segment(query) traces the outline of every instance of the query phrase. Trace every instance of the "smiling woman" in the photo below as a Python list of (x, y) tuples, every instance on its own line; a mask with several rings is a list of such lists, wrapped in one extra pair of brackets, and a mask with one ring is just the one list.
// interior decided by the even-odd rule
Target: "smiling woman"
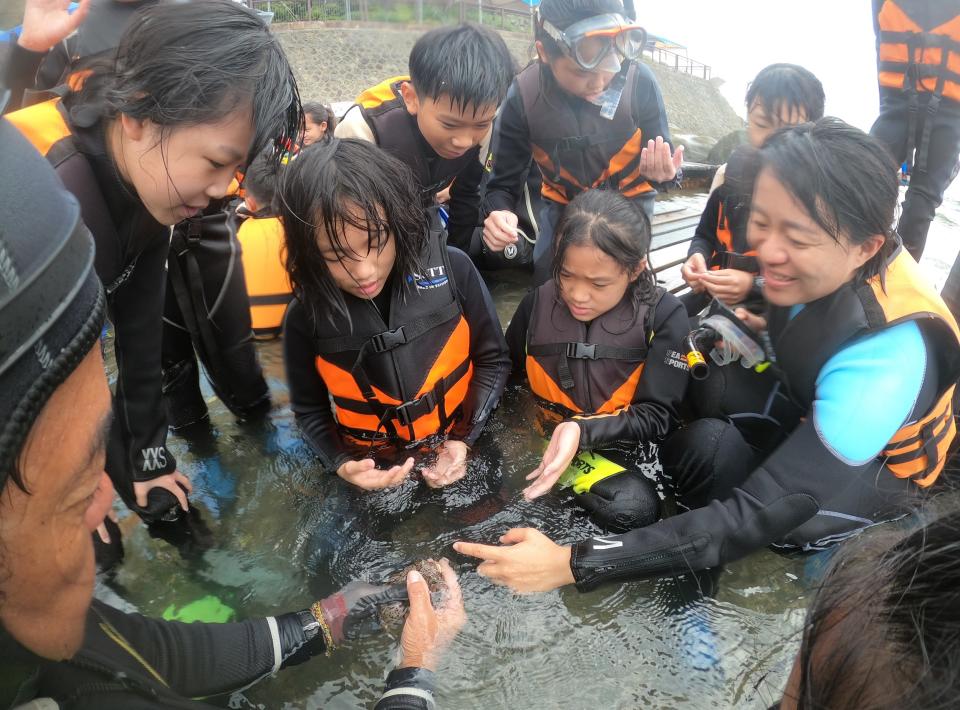
[(279, 145), (299, 135), (302, 119), (295, 81), (281, 46), (254, 12), (227, 0), (156, 5), (141, 9), (130, 23), (115, 53), (91, 64), (69, 84), (75, 89), (63, 97), (18, 111), (7, 116), (55, 166), (66, 187), (80, 200), (83, 218), (97, 241), (96, 271), (106, 288), (120, 374), (114, 406), (116, 415), (105, 468), (125, 502), (148, 521), (167, 515), (178, 506), (186, 509), (190, 485), (166, 445), (167, 421), (161, 401), (161, 322), (170, 226), (198, 214), (212, 201), (225, 195), (237, 171), (272, 141)]
[[(773, 134), (760, 152), (750, 236), (767, 283), (768, 322), (750, 321), (768, 332), (770, 366), (760, 374), (735, 363), (711, 369), (711, 379), (758, 403), (759, 409), (732, 409), (694, 420), (667, 440), (661, 451), (661, 463), (688, 511), (618, 536), (594, 537), (564, 549), (533, 529), (511, 530), (501, 539), (509, 548), (457, 543), (456, 550), (485, 559), (478, 572), (521, 591), (548, 590), (573, 580), (582, 591), (612, 580), (644, 578), (717, 567), (767, 546), (809, 550), (828, 546), (867, 527), (902, 516), (938, 480), (955, 430), (951, 402), (960, 368), (960, 333), (944, 302), (923, 278), (915, 261), (902, 248), (891, 226), (897, 197), (896, 169), (877, 141), (837, 119), (828, 118)], [(762, 437), (747, 425), (752, 411), (767, 421), (777, 418), (775, 436)]]

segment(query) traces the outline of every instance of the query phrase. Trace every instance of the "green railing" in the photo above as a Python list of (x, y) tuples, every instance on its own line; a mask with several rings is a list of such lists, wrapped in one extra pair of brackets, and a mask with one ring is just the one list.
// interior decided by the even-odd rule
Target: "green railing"
[(465, 21), (476, 22), (503, 30), (532, 34), (532, 18), (528, 11), (489, 6), (477, 1), (454, 0), (439, 2), (427, 0), (378, 0), (374, 2), (367, 0), (246, 0), (249, 6), (260, 11), (272, 13), (272, 22), (277, 23), (317, 21), (368, 22), (386, 22), (402, 24), (454, 24)]

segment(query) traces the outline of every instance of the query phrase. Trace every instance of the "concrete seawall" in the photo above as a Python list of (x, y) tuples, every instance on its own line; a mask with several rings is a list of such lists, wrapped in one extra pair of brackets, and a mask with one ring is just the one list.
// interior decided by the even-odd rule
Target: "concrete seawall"
[[(330, 101), (352, 100), (360, 91), (391, 76), (406, 73), (408, 54), (415, 41), (426, 30), (421, 27), (400, 27), (396, 25), (338, 24), (316, 23), (275, 24), (274, 30), (280, 38), (296, 73), (303, 99)], [(662, 65), (650, 64), (660, 84), (667, 110), (671, 131), (674, 135), (700, 136), (706, 146), (742, 126), (742, 121), (711, 82), (675, 72)], [(524, 34), (501, 32), (519, 66), (524, 66), (533, 55), (532, 39)]]

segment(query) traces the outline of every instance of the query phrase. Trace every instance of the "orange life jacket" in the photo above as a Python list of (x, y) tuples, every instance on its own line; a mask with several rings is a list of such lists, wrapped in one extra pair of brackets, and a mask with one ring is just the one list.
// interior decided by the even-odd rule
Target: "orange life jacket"
[(886, 0), (878, 13), (879, 39), (879, 82), (881, 86), (898, 89), (913, 89), (920, 92), (927, 92), (960, 102), (960, 12), (934, 26), (923, 26), (917, 22), (922, 20), (909, 14), (909, 2)]
[(735, 234), (731, 227), (726, 200), (720, 200), (716, 232), (719, 242), (719, 248), (713, 254), (710, 261), (711, 270), (730, 269), (736, 269), (756, 274), (760, 272), (755, 250), (746, 248), (745, 234)]
[(554, 281), (550, 280), (537, 289), (527, 334), (526, 355), (526, 370), (531, 389), (541, 402), (566, 414), (616, 414), (632, 403), (641, 379), (652, 333), (647, 326), (649, 317), (656, 307), (643, 304), (636, 310), (628, 298), (624, 298), (617, 306), (588, 324), (575, 319), (558, 295)]
[(468, 394), (473, 370), (470, 354), (470, 329), (460, 307), (442, 233), (433, 231), (428, 241), (428, 247), (419, 260), (423, 273), (393, 276), (389, 322), (385, 323), (370, 302), (344, 295), (350, 318), (336, 313), (333, 323), (325, 322), (317, 325), (322, 337), (316, 341), (316, 367), (332, 398), (335, 418), (346, 434), (365, 440), (391, 438), (407, 441), (417, 441), (448, 430), (459, 418), (461, 405)]
[(915, 260), (901, 248), (888, 264), (883, 278), (877, 276), (858, 284), (845, 285), (829, 296), (809, 304), (792, 319), (788, 308), (776, 307), (769, 312), (769, 331), (778, 367), (783, 375), (792, 398), (807, 412), (812, 406), (819, 372), (829, 359), (852, 339), (910, 320), (917, 322), (926, 341), (935, 343), (931, 350), (938, 359), (937, 401), (922, 417), (899, 428), (880, 455), (895, 476), (912, 479), (921, 487), (931, 486), (944, 467), (947, 450), (956, 433), (952, 409), (952, 399), (960, 372), (960, 331), (947, 306), (921, 273)]
[(249, 217), (243, 221), (237, 232), (237, 237), (241, 244), (244, 275), (250, 302), (251, 320), (254, 333), (259, 336), (279, 336), (286, 308), (292, 299), (292, 288), (281, 255), (284, 244), (284, 228), (278, 217), (255, 218)]
[(516, 79), (526, 118), (533, 157), (542, 174), (542, 196), (562, 204), (568, 203), (579, 193), (590, 189), (604, 187), (616, 190), (628, 198), (637, 197), (654, 189), (640, 173), (640, 156), (643, 145), (642, 130), (635, 125), (632, 112), (636, 68), (632, 65), (626, 73), (624, 87), (615, 114), (609, 119), (603, 117), (599, 106), (588, 105), (585, 110), (575, 110), (568, 95), (558, 87), (552, 77), (542, 75), (542, 64), (536, 61), (523, 70)]

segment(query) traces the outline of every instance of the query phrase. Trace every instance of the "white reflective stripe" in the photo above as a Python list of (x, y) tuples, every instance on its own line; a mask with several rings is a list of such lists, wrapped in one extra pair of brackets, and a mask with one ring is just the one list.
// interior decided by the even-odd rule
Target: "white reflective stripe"
[(435, 702), (432, 693), (429, 691), (417, 688), (407, 687), (399, 687), (386, 692), (381, 696), (381, 700), (394, 696), (405, 695), (419, 697), (427, 701), (428, 705), (431, 707), (435, 707)]
[(270, 631), (274, 653), (274, 664), (271, 673), (275, 673), (279, 670), (283, 660), (281, 654), (281, 647), (277, 622), (274, 617), (267, 617), (266, 620)]

